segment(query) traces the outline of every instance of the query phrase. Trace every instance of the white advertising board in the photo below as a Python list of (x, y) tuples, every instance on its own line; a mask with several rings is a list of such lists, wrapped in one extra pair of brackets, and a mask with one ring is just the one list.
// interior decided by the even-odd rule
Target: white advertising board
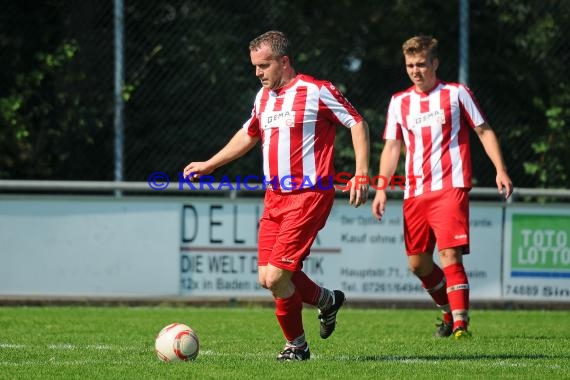
[[(384, 221), (379, 222), (372, 216), (369, 204), (356, 209), (348, 205), (345, 200), (338, 199), (326, 226), (320, 233), (303, 268), (316, 282), (325, 286), (344, 290), (351, 299), (388, 299), (427, 300), (426, 295), (418, 279), (407, 270), (407, 263), (404, 251), (401, 202), (390, 202)], [(262, 202), (254, 200), (234, 202), (228, 200), (194, 199), (183, 206), (181, 242), (181, 295), (222, 296), (265, 296), (268, 292), (257, 284), (256, 252), (257, 238), (257, 223), (263, 209)], [(498, 206), (471, 204), (471, 254), (464, 259), (469, 273), (472, 299), (496, 299), (500, 297), (502, 207)]]
[(179, 289), (179, 265), (178, 254), (180, 227), (180, 203), (155, 202), (120, 199), (72, 198), (35, 198), (0, 199), (0, 295), (92, 296), (177, 296)]
[(506, 214), (504, 250), (503, 298), (515, 300), (536, 300), (554, 302), (559, 301), (570, 302), (570, 208), (566, 205), (559, 206), (523, 207), (509, 207)]
[[(261, 199), (239, 199), (194, 197), (161, 199), (90, 197), (11, 197), (0, 199), (0, 295), (108, 296), (257, 297), (269, 297), (269, 292), (259, 287), (257, 280), (257, 226), (263, 207)], [(508, 206), (503, 227), (503, 205), (471, 202), (471, 254), (464, 257), (469, 277), (471, 300), (503, 300), (570, 301), (570, 209), (566, 206), (536, 207)], [(384, 221), (378, 222), (371, 216), (369, 204), (357, 209), (350, 207), (343, 197), (337, 200), (326, 226), (319, 235), (303, 268), (315, 281), (327, 287), (344, 289), (351, 299), (374, 300), (428, 300), (418, 280), (408, 272), (402, 237), (401, 201), (389, 201)]]

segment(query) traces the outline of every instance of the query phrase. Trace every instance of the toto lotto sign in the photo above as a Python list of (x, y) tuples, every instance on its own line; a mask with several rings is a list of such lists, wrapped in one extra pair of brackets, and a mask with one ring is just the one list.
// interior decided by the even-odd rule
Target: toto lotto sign
[(541, 213), (524, 211), (510, 211), (511, 224), (506, 234), (505, 245), (505, 282), (503, 288), (503, 295), (507, 298), (540, 298), (565, 301), (570, 301), (570, 214), (560, 214), (554, 211), (546, 214), (542, 208)]

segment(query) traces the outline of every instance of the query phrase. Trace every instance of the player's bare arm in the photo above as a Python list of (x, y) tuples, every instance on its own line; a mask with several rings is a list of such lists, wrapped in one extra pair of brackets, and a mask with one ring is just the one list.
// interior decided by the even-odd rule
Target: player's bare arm
[(345, 191), (350, 189), (349, 204), (357, 207), (367, 202), (369, 186), (368, 180), (369, 158), (370, 153), (369, 130), (367, 123), (363, 120), (351, 127), (352, 142), (354, 147), (356, 166), (354, 177), (350, 180), (350, 184)]
[(372, 211), (374, 216), (379, 220), (381, 220), (385, 210), (387, 199), (386, 193), (384, 189), (383, 179), (390, 178), (393, 176), (397, 168), (401, 152), (401, 140), (386, 140), (380, 157), (379, 172), (379, 181), (374, 199), (372, 205)]
[(240, 129), (221, 150), (208, 160), (203, 162), (192, 162), (184, 168), (184, 177), (188, 177), (192, 174), (191, 180), (197, 179), (202, 175), (206, 175), (211, 173), (216, 169), (242, 156), (254, 147), (259, 140), (259, 138), (250, 136), (242, 129)]
[(497, 173), (496, 176), (496, 184), (500, 193), (504, 194), (505, 199), (509, 198), (513, 190), (513, 184), (507, 172), (507, 169), (503, 159), (498, 139), (496, 135), (488, 123), (485, 123), (480, 126), (476, 127), (475, 130), (484, 148), (486, 153), (495, 167)]

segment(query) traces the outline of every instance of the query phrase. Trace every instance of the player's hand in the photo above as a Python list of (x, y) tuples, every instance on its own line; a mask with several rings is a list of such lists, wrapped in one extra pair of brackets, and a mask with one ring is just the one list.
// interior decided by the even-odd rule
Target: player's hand
[(368, 180), (369, 182), (368, 176), (362, 176), (356, 175), (351, 178), (347, 185), (343, 190), (343, 192), (350, 191), (349, 200), (349, 204), (356, 208), (366, 203), (368, 196), (369, 185)]
[(192, 162), (184, 168), (183, 174), (184, 178), (188, 178), (192, 181), (199, 179), (201, 175), (205, 175), (209, 174), (214, 170), (205, 162)]
[(387, 200), (387, 196), (385, 190), (376, 190), (376, 194), (373, 200), (372, 205), (372, 212), (376, 219), (380, 221), (382, 218), (384, 214)]
[(501, 172), (497, 174), (496, 178), (496, 182), (499, 193), (503, 194), (506, 200), (507, 199), (511, 196), (511, 195), (513, 191), (513, 184), (510, 178), (506, 172)]

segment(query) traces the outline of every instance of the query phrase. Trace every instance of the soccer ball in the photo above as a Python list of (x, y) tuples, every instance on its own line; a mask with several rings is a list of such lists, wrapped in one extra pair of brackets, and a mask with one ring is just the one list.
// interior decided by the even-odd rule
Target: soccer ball
[(198, 355), (199, 351), (199, 339), (195, 331), (187, 325), (179, 323), (172, 323), (160, 330), (155, 340), (155, 350), (157, 357), (161, 360), (166, 362), (175, 361), (186, 361), (195, 359)]

